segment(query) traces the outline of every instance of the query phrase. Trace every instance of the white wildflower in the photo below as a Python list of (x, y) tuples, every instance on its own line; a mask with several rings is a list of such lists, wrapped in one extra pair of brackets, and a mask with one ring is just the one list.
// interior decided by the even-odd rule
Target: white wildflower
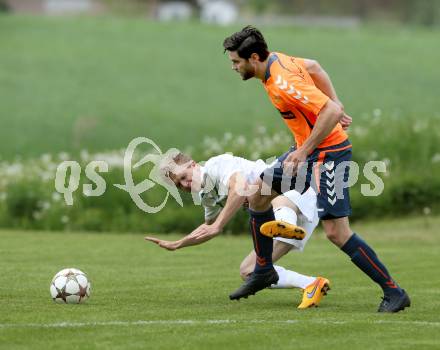
[(103, 161), (108, 164), (109, 168), (118, 167), (118, 168), (122, 168), (124, 164), (124, 155), (117, 151), (112, 151), (114, 152), (109, 152), (105, 153), (103, 152), (90, 155), (89, 159), (92, 160), (99, 161)]
[(53, 192), (52, 195), (52, 200), (55, 202), (59, 202), (62, 198), (61, 194), (57, 192)]
[(42, 154), (40, 158), (43, 163), (50, 163), (52, 161), (52, 157), (51, 154), (45, 153), (46, 154)]
[(239, 135), (236, 139), (236, 143), (238, 146), (242, 146), (246, 144), (246, 139), (243, 135)]
[(66, 152), (61, 152), (58, 154), (58, 158), (63, 161), (65, 161), (70, 160), (70, 155)]
[(83, 162), (88, 162), (90, 158), (90, 154), (89, 154), (88, 150), (85, 149), (80, 151), (80, 157)]
[(42, 212), (36, 211), (32, 213), (32, 215), (35, 220), (40, 220), (43, 216)]
[(378, 155), (378, 152), (377, 152), (373, 150), (371, 150), (368, 155), (367, 158), (370, 160), (377, 159)]
[(258, 125), (256, 130), (258, 134), (266, 134), (267, 130), (265, 126), (262, 125)]
[(388, 158), (384, 158), (383, 160), (382, 158), (382, 162), (386, 165), (387, 169), (390, 165), (391, 163), (391, 160)]
[(353, 132), (356, 136), (361, 137), (363, 137), (367, 135), (368, 133), (368, 129), (360, 126), (357, 126), (353, 128)]
[(254, 151), (253, 153), (252, 151), (251, 158), (252, 160), (256, 160), (260, 158), (260, 153), (256, 151)]
[(52, 180), (54, 180), (55, 174), (54, 172), (50, 171), (44, 171), (40, 173), (40, 176), (43, 181), (44, 182), (48, 182)]
[(432, 163), (439, 163), (440, 161), (440, 153), (436, 153), (436, 155), (435, 153), (431, 160)]
[(231, 140), (232, 138), (232, 134), (230, 132), (226, 132), (223, 137), (223, 140), (226, 141), (226, 142)]
[(373, 116), (376, 118), (380, 118), (382, 114), (382, 110), (378, 108), (377, 108), (373, 110)]
[(20, 176), (21, 175), (24, 173), (24, 169), (23, 164), (19, 163), (14, 163), (9, 165), (8, 165), (5, 172), (7, 176), (14, 177)]
[(38, 205), (41, 210), (42, 211), (46, 211), (51, 208), (51, 203), (47, 201), (40, 201), (39, 200)]
[(413, 130), (415, 133), (419, 133), (422, 132), (427, 129), (428, 125), (429, 124), (425, 121), (417, 121), (413, 126)]
[(215, 139), (212, 139), (210, 145), (209, 144), (208, 148), (211, 152), (215, 154), (216, 153), (222, 153), (222, 147), (220, 143)]

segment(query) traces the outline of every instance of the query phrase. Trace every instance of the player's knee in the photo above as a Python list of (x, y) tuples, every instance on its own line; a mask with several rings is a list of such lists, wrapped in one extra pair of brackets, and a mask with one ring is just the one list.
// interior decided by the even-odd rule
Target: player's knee
[(333, 228), (328, 228), (330, 229), (325, 229), (325, 232), (328, 239), (332, 242), (336, 244), (337, 244), (339, 236), (338, 237), (338, 232)]
[(286, 207), (291, 209), (295, 211), (296, 215), (297, 214), (300, 212), (298, 208), (294, 203), (294, 202), (287, 197), (286, 194), (285, 194), (275, 197), (271, 202), (272, 206), (274, 209), (274, 210), (279, 208)]
[(343, 225), (337, 223), (332, 220), (325, 220), (327, 221), (323, 221), (323, 224), (324, 230), (328, 239), (333, 243), (339, 247), (341, 247), (346, 241), (350, 235), (351, 233), (350, 228)]
[(280, 195), (273, 199), (271, 203), (274, 208), (285, 207), (285, 206), (290, 207), (293, 203), (283, 195)]

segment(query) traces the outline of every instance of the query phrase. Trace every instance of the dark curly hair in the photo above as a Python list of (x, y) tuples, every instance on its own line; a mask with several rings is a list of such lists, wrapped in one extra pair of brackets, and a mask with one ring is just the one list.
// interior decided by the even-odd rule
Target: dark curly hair
[(237, 51), (240, 58), (249, 59), (252, 53), (258, 53), (260, 61), (264, 61), (268, 56), (270, 52), (269, 52), (267, 44), (262, 34), (259, 30), (252, 26), (248, 25), (240, 31), (233, 34), (225, 39), (223, 43), (224, 51)]

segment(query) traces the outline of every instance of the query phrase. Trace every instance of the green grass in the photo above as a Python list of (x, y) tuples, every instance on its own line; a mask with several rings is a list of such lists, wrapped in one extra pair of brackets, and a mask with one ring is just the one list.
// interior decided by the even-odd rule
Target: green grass
[[(440, 218), (422, 218), (354, 225), (354, 229), (372, 244), (393, 275), (411, 295), (412, 307), (396, 315), (382, 315), (375, 312), (381, 296), (380, 290), (355, 268), (343, 253), (330, 244), (319, 231), (313, 236), (305, 252), (300, 255), (291, 254), (281, 260), (280, 265), (308, 274), (329, 276), (333, 283), (333, 289), (318, 308), (300, 311), (295, 308), (301, 297), (297, 290), (267, 290), (241, 302), (229, 302), (227, 295), (239, 285), (238, 268), (240, 261), (251, 248), (251, 238), (227, 236), (218, 238), (204, 245), (173, 252), (164, 251), (153, 245), (145, 243), (140, 235), (28, 232), (0, 231), (0, 264), (0, 349), (106, 349), (286, 349), (290, 348), (311, 349), (321, 348), (340, 349), (438, 349), (440, 324), (437, 317), (440, 304), (437, 294), (440, 284), (437, 277), (439, 236), (437, 230)], [(73, 266), (87, 271), (93, 285), (92, 297), (84, 305), (57, 305), (50, 300), (48, 288), (52, 275), (65, 266)]]
[[(109, 18), (55, 18), (0, 16), (0, 95), (1, 137), (0, 157), (8, 159), (65, 151), (76, 152), (82, 149), (97, 151), (125, 147), (135, 136), (148, 136), (163, 148), (197, 146), (205, 135), (220, 136), (226, 131), (250, 136), (257, 125), (264, 125), (271, 131), (285, 128), (281, 119), (268, 100), (264, 90), (256, 80), (244, 83), (230, 69), (230, 63), (222, 51), (222, 40), (240, 27), (214, 27), (195, 23), (175, 24), (161, 24), (138, 19), (134, 20)], [(412, 132), (412, 124), (419, 119), (428, 124), (427, 128), (434, 136), (439, 118), (435, 94), (440, 76), (437, 59), (439, 52), (437, 31), (391, 28), (381, 29), (369, 27), (351, 30), (320, 28), (285, 28), (267, 27), (263, 29), (272, 50), (318, 59), (330, 74), (347, 110), (356, 119), (354, 126), (369, 127), (373, 109), (382, 109), (383, 119), (380, 130), (389, 137), (394, 133), (410, 139), (409, 145), (423, 145)], [(374, 134), (368, 138), (370, 147), (376, 139)], [(392, 143), (387, 151), (396, 147)]]

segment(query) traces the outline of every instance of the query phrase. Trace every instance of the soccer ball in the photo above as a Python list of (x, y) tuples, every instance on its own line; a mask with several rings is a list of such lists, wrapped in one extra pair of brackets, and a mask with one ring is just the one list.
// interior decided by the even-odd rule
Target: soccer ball
[(78, 304), (86, 300), (90, 295), (91, 286), (85, 273), (75, 268), (67, 268), (58, 272), (53, 278), (50, 287), (50, 293), (53, 300), (58, 303)]

